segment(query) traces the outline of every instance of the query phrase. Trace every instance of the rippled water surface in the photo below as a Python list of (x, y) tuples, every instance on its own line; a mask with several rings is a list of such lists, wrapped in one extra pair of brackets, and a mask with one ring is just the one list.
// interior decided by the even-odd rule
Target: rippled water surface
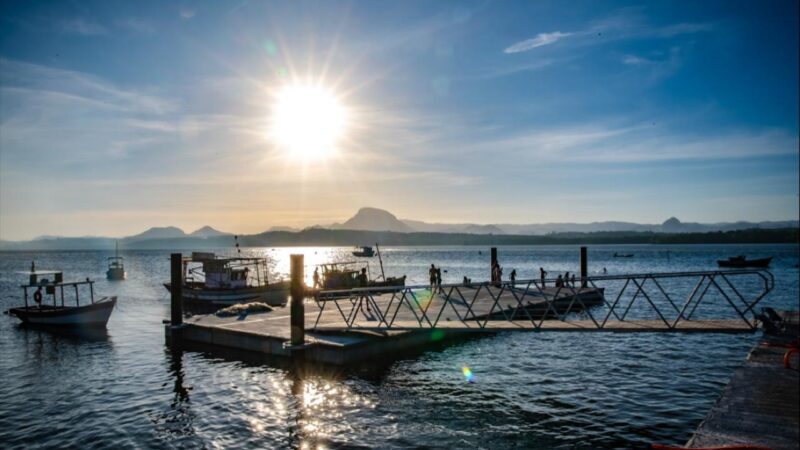
[[(440, 347), (371, 369), (345, 370), (333, 368), (293, 369), (279, 363), (243, 362), (197, 352), (172, 353), (165, 345), (161, 320), (168, 317), (169, 300), (161, 283), (169, 277), (166, 251), (124, 252), (128, 281), (108, 282), (103, 279), (108, 252), (0, 252), (0, 307), (4, 310), (21, 303), (19, 286), (27, 277), (14, 271), (26, 270), (34, 258), (39, 268), (64, 270), (66, 280), (97, 279), (96, 292), (120, 297), (105, 335), (79, 337), (19, 327), (13, 317), (0, 316), (0, 448), (42, 447), (195, 448), (353, 447), (620, 448), (652, 442), (684, 444), (758, 336), (713, 334), (503, 333)], [(772, 266), (777, 288), (762, 303), (780, 309), (798, 309), (798, 253), (795, 245), (741, 246), (590, 246), (590, 272), (633, 273), (715, 269), (714, 260), (737, 254), (776, 256)], [(430, 262), (444, 267), (444, 282), (458, 282), (465, 275), (479, 281), (488, 277), (488, 250), (475, 247), (383, 248), (386, 275), (408, 274), (410, 283), (425, 283)], [(534, 278), (540, 265), (553, 273), (578, 270), (578, 249), (571, 246), (499, 247), (500, 259), (507, 272), (516, 267), (519, 278)], [(270, 259), (274, 277), (286, 276), (289, 253), (303, 252), (309, 265), (331, 260), (348, 260), (349, 249), (312, 248), (296, 249), (246, 249)], [(468, 365), (475, 381), (467, 384), (461, 371)], [(636, 254), (630, 259), (612, 258), (614, 251)], [(380, 271), (375, 257), (370, 262), (372, 274)]]

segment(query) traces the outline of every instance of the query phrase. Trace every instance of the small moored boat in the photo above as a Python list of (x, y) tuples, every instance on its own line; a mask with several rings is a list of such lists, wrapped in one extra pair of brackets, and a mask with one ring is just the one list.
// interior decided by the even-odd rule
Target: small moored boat
[[(191, 256), (183, 258), (183, 284), (181, 290), (181, 295), (184, 302), (195, 303), (218, 306), (227, 306), (240, 303), (262, 302), (272, 306), (284, 305), (288, 302), (289, 288), (289, 281), (268, 282), (266, 258), (252, 257), (217, 257), (214, 253), (202, 252), (193, 252)], [(171, 284), (165, 282), (164, 286), (171, 291)]]
[(123, 258), (119, 256), (118, 247), (118, 242), (116, 245), (115, 256), (108, 258), (108, 268), (106, 274), (108, 280), (124, 280), (126, 277), (126, 275), (123, 262)]
[(343, 290), (361, 287), (378, 288), (393, 288), (405, 286), (406, 276), (398, 277), (386, 277), (382, 275), (379, 279), (371, 279), (368, 264), (358, 269), (359, 263), (355, 261), (347, 262), (321, 264), (322, 274), (321, 289), (326, 290)]
[(632, 254), (620, 254), (615, 252), (613, 255), (613, 257), (618, 258), (631, 258), (635, 256)]
[(352, 253), (353, 256), (360, 257), (372, 257), (376, 254), (375, 253), (373, 248), (369, 246), (363, 246), (359, 247), (355, 247), (354, 251)]
[[(35, 270), (35, 265), (32, 263), (30, 272), (19, 272), (29, 275), (29, 285), (22, 285), (25, 305), (9, 309), (7, 313), (16, 317), (24, 323), (57, 327), (84, 328), (105, 328), (108, 320), (116, 303), (117, 297), (104, 297), (95, 301), (93, 287), (94, 281), (89, 280), (74, 282), (63, 282), (63, 273), (59, 271)], [(81, 304), (80, 297), (80, 288), (88, 287), (90, 294), (90, 299), (88, 303)], [(71, 296), (74, 288), (74, 307), (65, 297), (65, 287), (68, 288), (66, 294)], [(53, 276), (51, 281), (44, 276)], [(29, 298), (34, 300), (34, 304), (30, 304)], [(33, 294), (29, 295), (29, 290), (34, 290)]]
[(717, 260), (718, 267), (733, 268), (759, 267), (758, 268), (768, 267), (773, 257), (754, 259), (748, 259), (743, 255), (739, 255), (737, 256), (730, 257), (726, 260)]

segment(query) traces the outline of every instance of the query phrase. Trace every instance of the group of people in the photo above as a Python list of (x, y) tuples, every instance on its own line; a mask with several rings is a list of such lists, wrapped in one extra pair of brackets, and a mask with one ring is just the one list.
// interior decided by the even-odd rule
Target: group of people
[[(555, 281), (555, 287), (559, 288), (560, 287), (573, 286), (574, 288), (576, 279), (574, 272), (571, 276), (569, 270), (562, 276), (560, 273), (557, 277)], [(542, 288), (546, 287), (546, 277), (548, 273), (540, 266), (540, 280)]]
[(555, 287), (559, 287), (572, 286), (574, 287), (575, 283), (575, 274), (573, 273), (570, 279), (570, 272), (567, 271), (562, 278), (561, 274), (558, 275), (555, 281)]
[(441, 271), (441, 267), (436, 268), (434, 264), (432, 264), (429, 270), (430, 288), (431, 292), (441, 291), (442, 280)]

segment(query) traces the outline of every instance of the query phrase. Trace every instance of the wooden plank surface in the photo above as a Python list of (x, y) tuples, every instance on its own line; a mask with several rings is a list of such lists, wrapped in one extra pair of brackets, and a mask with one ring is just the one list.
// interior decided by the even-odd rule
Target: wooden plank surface
[(770, 335), (766, 333), (761, 341), (752, 350), (744, 363), (734, 374), (718, 400), (687, 444), (688, 448), (719, 447), (731, 445), (758, 445), (774, 449), (800, 449), (800, 373), (797, 369), (798, 358), (793, 358), (791, 370), (783, 367), (783, 357), (789, 346), (800, 337), (800, 327), (798, 323), (798, 311), (783, 313), (786, 325), (780, 333)]

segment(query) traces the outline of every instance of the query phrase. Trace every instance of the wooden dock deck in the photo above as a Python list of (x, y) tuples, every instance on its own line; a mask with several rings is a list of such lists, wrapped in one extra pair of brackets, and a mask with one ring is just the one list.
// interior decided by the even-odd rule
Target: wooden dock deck
[[(345, 299), (338, 299), (339, 309), (332, 301), (321, 303), (324, 309), (322, 315), (315, 301), (305, 300), (305, 343), (302, 347), (305, 359), (324, 363), (343, 364), (377, 356), (389, 356), (394, 352), (424, 346), (434, 340), (443, 340), (468, 335), (514, 331), (538, 332), (603, 332), (697, 332), (738, 333), (755, 331), (742, 320), (729, 320), (681, 321), (672, 331), (662, 320), (642, 320), (608, 321), (601, 329), (587, 317), (581, 320), (541, 320), (544, 310), (540, 301), (533, 297), (527, 297), (524, 302), (527, 312), (521, 312), (520, 304), (511, 293), (506, 292), (492, 311), (494, 300), (480, 297), (471, 305), (471, 320), (462, 320), (466, 315), (466, 305), (451, 307), (445, 304), (439, 295), (417, 296), (419, 301), (417, 312), (406, 306), (397, 309), (392, 326), (389, 330), (374, 311), (377, 305), (388, 320), (400, 300), (388, 294), (374, 295), (371, 302)], [(278, 308), (268, 313), (250, 314), (243, 318), (202, 315), (186, 318), (181, 328), (181, 339), (197, 343), (287, 357), (295, 350), (288, 347), (290, 336), (290, 308)], [(429, 320), (417, 321), (421, 309), (426, 309)], [(571, 302), (571, 298), (565, 297), (558, 302), (564, 307)], [(348, 326), (344, 318), (351, 315), (353, 319)]]
[(792, 341), (796, 343), (800, 335), (798, 328), (798, 311), (782, 314), (786, 326), (782, 333), (775, 335), (765, 334), (763, 339), (752, 349), (743, 365), (736, 371), (716, 403), (687, 444), (688, 448), (715, 447), (734, 445), (759, 445), (776, 450), (800, 448), (800, 372), (797, 367), (798, 357), (793, 357), (790, 368), (784, 368), (783, 357)]

